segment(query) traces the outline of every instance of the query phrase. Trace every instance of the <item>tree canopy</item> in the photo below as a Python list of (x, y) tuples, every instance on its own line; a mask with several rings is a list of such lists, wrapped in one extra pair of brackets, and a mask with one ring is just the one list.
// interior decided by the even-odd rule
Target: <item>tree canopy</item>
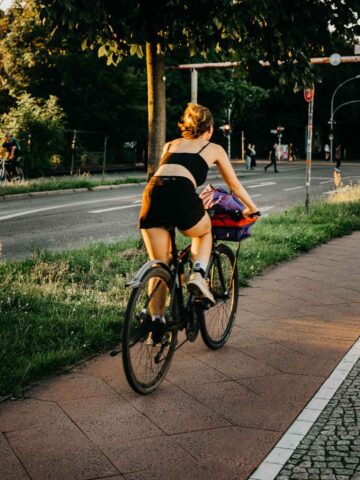
[(276, 69), (280, 83), (304, 84), (315, 77), (308, 62), (310, 57), (324, 53), (331, 38), (330, 25), (340, 35), (352, 39), (358, 29), (358, 0), (349, 5), (342, 0), (245, 0), (157, 0), (152, 2), (123, 0), (116, 2), (109, 0), (41, 0), (42, 17), (58, 30), (68, 29), (77, 32), (83, 40), (83, 48), (99, 46), (99, 56), (107, 56), (109, 64), (116, 63), (126, 55), (147, 55), (150, 167), (154, 172), (165, 137), (165, 116), (164, 55), (169, 56), (174, 50), (186, 49), (191, 57), (197, 53), (205, 57), (213, 51), (241, 60), (245, 64), (254, 59), (269, 61), (272, 69)]

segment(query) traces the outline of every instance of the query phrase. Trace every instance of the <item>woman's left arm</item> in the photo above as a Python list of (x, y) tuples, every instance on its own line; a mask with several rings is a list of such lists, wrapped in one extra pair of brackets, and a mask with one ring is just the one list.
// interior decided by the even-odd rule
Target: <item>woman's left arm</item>
[(252, 200), (250, 196), (237, 177), (233, 167), (224, 149), (220, 145), (216, 145), (217, 149), (217, 159), (215, 163), (223, 178), (232, 192), (248, 207), (248, 212), (245, 211), (244, 213), (254, 213), (258, 211), (258, 208)]

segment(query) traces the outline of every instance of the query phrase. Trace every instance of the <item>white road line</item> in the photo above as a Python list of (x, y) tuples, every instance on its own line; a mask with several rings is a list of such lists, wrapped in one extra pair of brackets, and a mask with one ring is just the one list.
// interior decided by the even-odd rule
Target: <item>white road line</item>
[(262, 194), (254, 194), (250, 196), (252, 197), (250, 198), (254, 198), (259, 197), (264, 195)]
[(276, 185), (276, 182), (262, 182), (259, 184), (251, 185), (247, 185), (247, 188), (259, 188), (267, 186)]
[(117, 197), (87, 201), (72, 203), (58, 205), (49, 207), (45, 207), (16, 213), (3, 216), (0, 217), (0, 221), (2, 220), (6, 220), (19, 217), (33, 214), (43, 212), (49, 211), (57, 209), (73, 207), (84, 205), (100, 203), (105, 202), (111, 202), (119, 200), (125, 200), (125, 199), (141, 197), (141, 195), (133, 195), (129, 196), (121, 197)]
[(322, 184), (329, 183), (334, 181), (333, 178), (332, 179), (320, 182), (320, 184)]
[(102, 209), (90, 211), (87, 213), (101, 213), (108, 212), (125, 209), (130, 208), (138, 207), (140, 205), (138, 204), (130, 204), (132, 205), (127, 205), (123, 206), (113, 207), (105, 209)]
[(297, 187), (292, 187), (283, 189), (283, 191), (289, 191), (298, 189), (302, 189), (306, 187), (302, 186), (295, 186)]
[(275, 207), (273, 205), (269, 205), (271, 206), (261, 207), (259, 209), (261, 213), (262, 217), (263, 218), (268, 217), (269, 215), (268, 211)]

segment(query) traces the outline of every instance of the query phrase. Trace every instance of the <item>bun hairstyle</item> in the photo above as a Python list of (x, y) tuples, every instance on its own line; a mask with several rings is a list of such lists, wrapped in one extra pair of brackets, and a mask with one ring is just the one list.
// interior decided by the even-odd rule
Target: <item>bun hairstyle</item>
[(200, 137), (203, 133), (207, 132), (214, 123), (212, 115), (208, 108), (198, 104), (189, 103), (181, 118), (180, 122), (178, 123), (179, 129), (180, 127), (182, 137), (189, 139), (194, 139)]

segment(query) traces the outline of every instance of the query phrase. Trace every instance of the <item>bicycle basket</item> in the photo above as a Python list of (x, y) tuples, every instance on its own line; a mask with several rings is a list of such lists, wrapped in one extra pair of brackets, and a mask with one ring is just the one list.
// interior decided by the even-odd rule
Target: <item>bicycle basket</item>
[(251, 232), (252, 226), (256, 221), (257, 217), (248, 218), (243, 218), (239, 220), (234, 219), (230, 214), (214, 214), (211, 218), (212, 228), (213, 234), (215, 239), (220, 240), (235, 241), (237, 242), (251, 236)]

